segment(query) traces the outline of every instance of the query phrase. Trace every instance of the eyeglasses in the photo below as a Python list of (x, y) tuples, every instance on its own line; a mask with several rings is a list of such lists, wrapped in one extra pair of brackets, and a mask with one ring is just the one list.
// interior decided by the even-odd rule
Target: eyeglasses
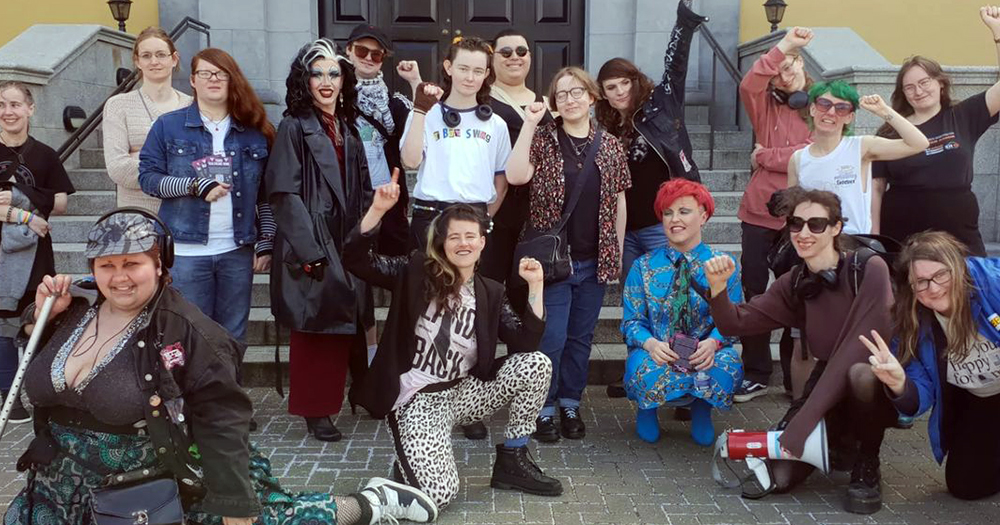
[(792, 216), (785, 219), (790, 232), (797, 233), (802, 231), (805, 225), (807, 225), (811, 233), (818, 234), (823, 233), (834, 221), (825, 217), (815, 217), (806, 219), (796, 216)]
[(575, 100), (579, 100), (583, 98), (584, 94), (586, 93), (586, 89), (582, 87), (576, 87), (568, 90), (558, 91), (555, 94), (555, 98), (556, 102), (566, 102), (570, 96)]
[(227, 81), (230, 77), (229, 73), (222, 70), (215, 71), (203, 70), (198, 70), (193, 73), (199, 78), (206, 80), (214, 78), (220, 81)]
[(516, 49), (508, 46), (498, 49), (497, 52), (504, 58), (510, 58), (515, 52), (518, 57), (524, 57), (528, 54), (529, 50), (526, 46), (517, 46)]
[(384, 57), (388, 56), (386, 52), (378, 49), (373, 49), (354, 43), (352, 46), (353, 53), (360, 59), (364, 59), (370, 56), (371, 61), (377, 64), (381, 64)]
[(814, 103), (817, 109), (822, 113), (826, 113), (833, 107), (837, 116), (846, 116), (851, 114), (855, 110), (852, 104), (844, 102), (835, 103), (826, 98), (817, 98)]
[(320, 80), (321, 82), (325, 80), (331, 83), (342, 76), (340, 69), (332, 68), (327, 71), (323, 71), (318, 69), (310, 69), (310, 78)]
[(138, 55), (139, 60), (144, 62), (148, 62), (155, 57), (159, 61), (164, 61), (170, 58), (173, 55), (170, 53), (162, 52), (158, 52), (154, 54), (150, 53), (145, 53)]
[(930, 77), (926, 77), (922, 79), (914, 84), (903, 85), (903, 92), (908, 95), (912, 95), (916, 93), (917, 88), (924, 92), (928, 91), (932, 85), (935, 79)]
[(911, 289), (915, 292), (923, 292), (927, 290), (932, 282), (940, 286), (947, 285), (951, 280), (951, 270), (945, 267), (937, 272), (929, 278), (917, 278), (910, 282)]

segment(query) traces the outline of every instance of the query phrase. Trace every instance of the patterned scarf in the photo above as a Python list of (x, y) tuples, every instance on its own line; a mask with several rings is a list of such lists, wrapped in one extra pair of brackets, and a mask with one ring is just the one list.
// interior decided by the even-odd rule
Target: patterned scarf
[(692, 318), (692, 309), (690, 305), (690, 293), (691, 266), (685, 254), (678, 253), (678, 260), (674, 263), (675, 268), (674, 281), (668, 296), (670, 326), (674, 327), (674, 331), (691, 336), (698, 336), (689, 332), (697, 323)]
[[(382, 124), (389, 133), (393, 133), (395, 126), (389, 106), (389, 92), (380, 71), (374, 79), (359, 79), (357, 85), (358, 96), (357, 105), (361, 112)], [(385, 140), (377, 130), (373, 135), (373, 142), (381, 148)]]

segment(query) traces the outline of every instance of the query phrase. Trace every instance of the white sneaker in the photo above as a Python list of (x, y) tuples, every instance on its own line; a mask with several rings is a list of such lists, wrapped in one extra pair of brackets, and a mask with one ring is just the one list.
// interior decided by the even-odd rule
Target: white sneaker
[(366, 486), (360, 492), (367, 500), (372, 510), (372, 517), (369, 525), (382, 523), (384, 518), (387, 522), (395, 524), (400, 519), (421, 523), (431, 522), (435, 521), (438, 515), (437, 506), (431, 498), (416, 488), (386, 479), (377, 477), (371, 479)]

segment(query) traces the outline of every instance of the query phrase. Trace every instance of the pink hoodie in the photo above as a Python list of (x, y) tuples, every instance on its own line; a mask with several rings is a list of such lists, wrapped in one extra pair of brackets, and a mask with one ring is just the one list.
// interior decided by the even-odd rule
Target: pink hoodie
[(802, 119), (798, 111), (778, 102), (769, 92), (768, 87), (772, 78), (778, 74), (780, 65), (787, 56), (775, 46), (755, 62), (740, 84), (740, 96), (756, 135), (756, 142), (765, 147), (757, 155), (758, 168), (752, 175), (744, 194), (737, 216), (743, 222), (776, 230), (784, 226), (784, 219), (772, 217), (767, 211), (766, 204), (775, 190), (787, 188), (787, 166), (792, 153), (810, 143), (810, 130), (807, 123)]

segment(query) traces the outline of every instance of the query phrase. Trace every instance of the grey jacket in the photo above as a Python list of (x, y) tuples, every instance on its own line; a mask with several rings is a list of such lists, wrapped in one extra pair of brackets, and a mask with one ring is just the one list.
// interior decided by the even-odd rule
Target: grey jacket
[[(38, 243), (38, 235), (26, 225), (3, 222), (0, 226), (0, 275), (5, 276), (0, 281), (0, 310), (16, 310), (19, 302), (25, 293), (28, 281), (31, 275)], [(15, 187), (11, 187), (12, 196), (11, 205), (29, 211), (33, 211), (34, 207), (28, 197)]]

